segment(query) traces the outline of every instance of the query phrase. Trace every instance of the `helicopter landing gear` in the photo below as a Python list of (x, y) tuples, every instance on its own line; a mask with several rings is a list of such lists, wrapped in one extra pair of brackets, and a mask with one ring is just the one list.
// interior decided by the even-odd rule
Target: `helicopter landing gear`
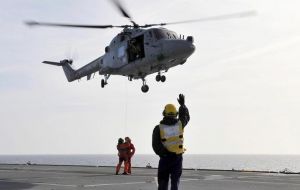
[(105, 82), (103, 78), (101, 81), (101, 87), (104, 88), (105, 84)]
[(143, 77), (142, 81), (143, 79), (143, 84), (141, 88), (142, 92), (145, 93), (149, 91), (149, 87), (146, 83), (146, 81)]
[(166, 77), (163, 75), (161, 75), (160, 72), (157, 76), (156, 74), (156, 81), (159, 82), (159, 81), (164, 82), (166, 81)]
[(111, 75), (106, 74), (105, 76), (104, 74), (104, 79), (101, 80), (101, 87), (104, 88), (104, 86), (108, 84), (107, 81), (110, 76)]
[(155, 76), (157, 77), (155, 78), (158, 83), (161, 79), (161, 75), (159, 74)]
[(147, 91), (148, 93), (149, 87), (148, 85), (147, 85), (143, 85), (141, 88), (142, 92), (146, 93)]

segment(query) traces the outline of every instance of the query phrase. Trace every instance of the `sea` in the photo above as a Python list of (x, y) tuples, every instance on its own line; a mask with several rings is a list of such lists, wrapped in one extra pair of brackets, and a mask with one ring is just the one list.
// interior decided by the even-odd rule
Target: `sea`
[[(299, 173), (300, 171), (300, 155), (207, 155), (185, 154), (183, 157), (183, 168), (188, 169), (201, 169), (224, 170), (234, 170), (255, 171), (259, 171), (280, 172), (285, 171)], [(80, 155), (0, 155), (0, 164), (31, 164), (54, 165), (71, 165), (94, 166), (116, 166), (118, 160), (118, 156), (113, 154), (97, 155), (82, 154)], [(132, 167), (145, 167), (149, 165), (156, 169), (158, 165), (159, 157), (155, 155), (138, 154), (133, 156), (132, 161)]]

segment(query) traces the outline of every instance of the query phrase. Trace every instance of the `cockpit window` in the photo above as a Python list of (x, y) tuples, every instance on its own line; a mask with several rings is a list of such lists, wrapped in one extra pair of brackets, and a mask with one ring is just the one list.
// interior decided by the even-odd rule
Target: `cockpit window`
[(176, 33), (171, 31), (160, 29), (153, 29), (154, 36), (155, 36), (157, 40), (164, 39), (178, 39), (178, 37)]
[(168, 37), (168, 36), (163, 30), (159, 29), (153, 29), (154, 36), (155, 36), (157, 40), (163, 39), (167, 39)]
[(178, 37), (176, 33), (171, 31), (168, 31), (167, 34), (168, 34), (168, 38), (171, 39), (178, 39)]

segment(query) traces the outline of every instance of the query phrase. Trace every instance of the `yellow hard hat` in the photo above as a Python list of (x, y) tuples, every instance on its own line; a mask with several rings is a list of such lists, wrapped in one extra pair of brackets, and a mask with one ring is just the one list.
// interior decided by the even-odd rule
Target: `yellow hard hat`
[(169, 117), (176, 117), (178, 113), (176, 107), (172, 104), (167, 104), (164, 109), (163, 114), (164, 116)]

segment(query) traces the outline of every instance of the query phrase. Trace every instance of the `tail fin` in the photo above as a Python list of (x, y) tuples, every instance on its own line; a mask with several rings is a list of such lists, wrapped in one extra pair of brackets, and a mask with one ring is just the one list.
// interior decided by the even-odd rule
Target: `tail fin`
[(66, 77), (68, 81), (68, 82), (72, 82), (72, 81), (76, 80), (76, 72), (71, 66), (71, 65), (73, 61), (72, 60), (68, 60), (66, 59), (59, 62), (45, 61), (43, 61), (43, 63), (57, 66), (62, 66)]

